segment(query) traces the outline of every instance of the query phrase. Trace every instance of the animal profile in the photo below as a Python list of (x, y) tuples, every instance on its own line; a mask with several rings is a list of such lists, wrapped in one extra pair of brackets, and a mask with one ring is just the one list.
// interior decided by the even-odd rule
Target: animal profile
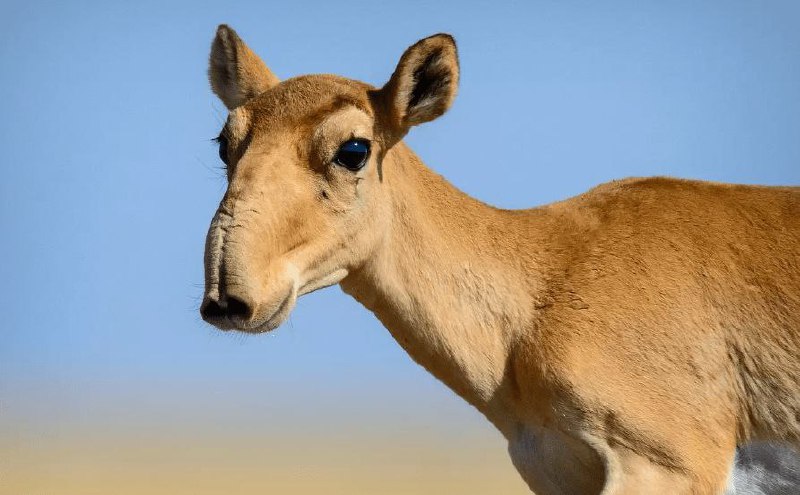
[(229, 183), (208, 231), (205, 254), (205, 290), (201, 317), (221, 329), (256, 333), (273, 330), (286, 320), (300, 296), (335, 283), (374, 314), (412, 358), (486, 416), (508, 441), (511, 460), (536, 494), (719, 494), (733, 485), (736, 451), (752, 441), (800, 443), (800, 188), (735, 185), (658, 177), (616, 180), (564, 201), (525, 210), (501, 210), (465, 195), (425, 165), (402, 140), (411, 128), (440, 117), (454, 101), (460, 75), (454, 38), (443, 33), (420, 40), (407, 49), (382, 88), (335, 75), (306, 75), (281, 81), (229, 26), (221, 25), (212, 44), (209, 71), (211, 87), (230, 112), (218, 139)]

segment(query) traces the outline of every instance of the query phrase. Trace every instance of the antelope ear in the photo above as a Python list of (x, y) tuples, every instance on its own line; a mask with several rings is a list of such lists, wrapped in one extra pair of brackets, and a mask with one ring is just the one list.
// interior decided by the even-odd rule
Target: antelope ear
[(459, 70), (456, 45), (453, 37), (447, 34), (437, 34), (419, 41), (405, 51), (389, 81), (381, 90), (392, 120), (392, 124), (401, 135), (406, 133), (410, 127), (435, 119), (444, 113), (451, 105), (456, 95), (459, 76)]
[(239, 37), (233, 29), (224, 24), (219, 26), (212, 44), (209, 60), (209, 78), (213, 91), (223, 102), (230, 111), (255, 96), (278, 84), (279, 80), (269, 69), (265, 64)]

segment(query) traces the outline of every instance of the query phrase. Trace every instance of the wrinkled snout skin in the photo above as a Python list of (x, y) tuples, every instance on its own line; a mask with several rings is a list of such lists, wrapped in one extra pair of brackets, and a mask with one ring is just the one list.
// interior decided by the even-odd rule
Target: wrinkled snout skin
[[(257, 190), (250, 194), (233, 194), (229, 191), (212, 220), (207, 236), (205, 256), (206, 292), (203, 305), (205, 309), (214, 305), (219, 307), (219, 315), (210, 322), (223, 329), (237, 328), (249, 331), (263, 331), (273, 329), (284, 320), (295, 303), (301, 283), (300, 276), (296, 263), (302, 254), (293, 249), (293, 240), (274, 235), (279, 228), (280, 219), (262, 213), (268, 205), (259, 203), (258, 198), (267, 192)], [(237, 301), (241, 304), (237, 311), (231, 307), (231, 301)], [(300, 237), (299, 229), (292, 229), (296, 237)]]

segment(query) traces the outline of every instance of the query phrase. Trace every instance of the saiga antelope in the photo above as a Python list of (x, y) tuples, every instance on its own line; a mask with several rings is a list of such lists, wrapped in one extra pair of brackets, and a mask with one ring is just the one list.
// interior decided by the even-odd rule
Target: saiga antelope
[(228, 26), (219, 27), (211, 48), (209, 75), (212, 88), (230, 111), (219, 138), (221, 159), (227, 164), (228, 188), (210, 225), (205, 252), (206, 290), (200, 313), (205, 320), (222, 329), (264, 333), (284, 322), (299, 296), (336, 283), (375, 314), (412, 358), (484, 414), (506, 438), (513, 464), (537, 494), (717, 494), (724, 490), (737, 446), (753, 439), (800, 441), (800, 188), (743, 186), (664, 178), (629, 179), (603, 184), (579, 196), (542, 207), (517, 211), (497, 209), (467, 196), (425, 166), (401, 140), (411, 127), (443, 115), (455, 97), (459, 75), (455, 40), (441, 33), (408, 47), (388, 82), (381, 88), (333, 75), (309, 75), (280, 81)]

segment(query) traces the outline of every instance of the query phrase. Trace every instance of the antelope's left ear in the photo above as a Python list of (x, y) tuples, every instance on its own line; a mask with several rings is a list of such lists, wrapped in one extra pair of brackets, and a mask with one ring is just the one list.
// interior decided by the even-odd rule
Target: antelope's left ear
[(405, 51), (389, 81), (380, 91), (389, 113), (390, 124), (401, 137), (413, 126), (430, 121), (442, 115), (451, 105), (456, 95), (459, 76), (459, 69), (456, 45), (453, 37), (447, 34), (437, 34), (419, 41)]

